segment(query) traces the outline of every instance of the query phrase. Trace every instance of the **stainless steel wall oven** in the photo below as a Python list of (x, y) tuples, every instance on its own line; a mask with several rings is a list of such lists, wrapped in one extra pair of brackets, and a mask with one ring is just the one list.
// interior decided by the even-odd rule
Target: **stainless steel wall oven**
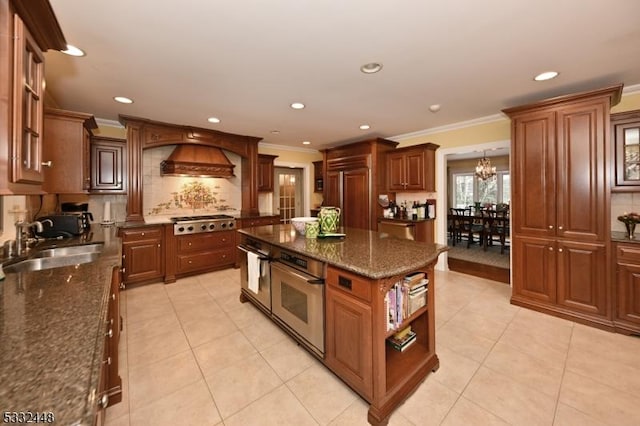
[(324, 281), (326, 274), (326, 265), (322, 262), (294, 253), (274, 247), (272, 253), (273, 261), (271, 265), (272, 293), (272, 312), (275, 320), (297, 337), (300, 342), (317, 355), (324, 358)]

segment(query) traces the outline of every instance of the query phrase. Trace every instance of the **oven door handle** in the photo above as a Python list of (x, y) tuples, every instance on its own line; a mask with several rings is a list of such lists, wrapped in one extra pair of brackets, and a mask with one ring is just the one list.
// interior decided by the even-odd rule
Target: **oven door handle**
[[(237, 248), (247, 253), (250, 252), (252, 252), (258, 254), (256, 251), (252, 250), (247, 247), (242, 245), (238, 245)], [(267, 256), (264, 256), (259, 254), (258, 257), (258, 259), (264, 261), (268, 261), (272, 260), (272, 258)]]
[(325, 283), (325, 279), (310, 279), (312, 280), (307, 280), (307, 283), (314, 285), (324, 285)]
[(271, 267), (292, 275), (312, 285), (325, 285), (325, 279), (321, 278), (315, 278), (314, 276), (304, 273), (293, 268), (277, 260), (271, 263)]

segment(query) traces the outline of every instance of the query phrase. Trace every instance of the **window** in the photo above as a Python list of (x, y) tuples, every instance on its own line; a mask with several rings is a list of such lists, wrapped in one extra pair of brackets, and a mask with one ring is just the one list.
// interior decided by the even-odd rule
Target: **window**
[(510, 176), (509, 171), (499, 171), (495, 177), (485, 181), (475, 178), (474, 173), (453, 173), (453, 191), (452, 198), (454, 208), (465, 208), (477, 202), (484, 204), (488, 203), (493, 204), (510, 202)]

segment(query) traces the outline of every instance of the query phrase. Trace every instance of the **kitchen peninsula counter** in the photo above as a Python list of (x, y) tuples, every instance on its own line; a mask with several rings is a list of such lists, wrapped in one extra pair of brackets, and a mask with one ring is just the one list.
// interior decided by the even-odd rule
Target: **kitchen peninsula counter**
[[(416, 389), (429, 373), (439, 368), (435, 339), (435, 281), (434, 266), (440, 253), (447, 250), (446, 246), (395, 238), (382, 233), (367, 230), (347, 228), (341, 231), (347, 235), (343, 238), (308, 239), (297, 233), (291, 225), (256, 226), (238, 231), (244, 235), (282, 249), (328, 263), (323, 289), (323, 304), (321, 318), (324, 329), (324, 353), (316, 355), (321, 362), (370, 404), (367, 419), (371, 425), (386, 425), (393, 411)], [(289, 302), (277, 299), (284, 293), (285, 279), (295, 280), (295, 269), (290, 275), (280, 266), (280, 274), (271, 274), (272, 311), (264, 312), (285, 329), (295, 330), (295, 322), (287, 323), (272, 306), (286, 306)], [(401, 350), (394, 348), (390, 339), (401, 330), (411, 330), (413, 341)], [(249, 290), (243, 288), (240, 301), (251, 300), (244, 292)], [(304, 338), (289, 330), (291, 335), (304, 344)], [(409, 287), (416, 291), (410, 294)]]
[(437, 259), (438, 255), (447, 250), (447, 246), (419, 242), (394, 238), (374, 231), (352, 228), (339, 230), (347, 235), (343, 238), (328, 238), (308, 239), (296, 232), (292, 225), (273, 225), (242, 229), (239, 232), (279, 247), (303, 254), (313, 258), (371, 279), (378, 279), (407, 273), (423, 267)]
[(101, 227), (95, 224), (89, 233), (79, 237), (41, 242), (36, 249), (103, 242), (103, 251), (96, 261), (78, 265), (31, 272), (6, 273), (6, 278), (0, 282), (0, 404), (2, 411), (43, 413), (50, 412), (55, 416), (55, 424), (93, 424), (96, 411), (96, 401), (90, 401), (91, 390), (98, 389), (105, 339), (105, 330), (113, 267), (121, 263), (120, 243), (115, 227)]

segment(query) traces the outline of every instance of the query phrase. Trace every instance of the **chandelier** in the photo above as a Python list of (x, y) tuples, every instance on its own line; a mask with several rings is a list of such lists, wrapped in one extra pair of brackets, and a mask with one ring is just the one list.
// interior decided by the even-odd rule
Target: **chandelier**
[(496, 174), (496, 167), (494, 166), (492, 167), (489, 159), (485, 156), (485, 152), (483, 150), (483, 158), (479, 160), (475, 170), (475, 176), (479, 179), (484, 181), (495, 176)]

